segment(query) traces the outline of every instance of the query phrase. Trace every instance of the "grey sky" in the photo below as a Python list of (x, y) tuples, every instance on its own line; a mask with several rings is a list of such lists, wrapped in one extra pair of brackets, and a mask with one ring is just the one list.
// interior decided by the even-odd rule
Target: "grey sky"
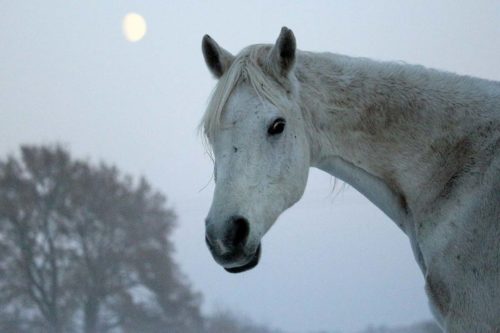
[[(121, 170), (134, 175), (143, 175), (168, 196), (179, 217), (179, 227), (175, 234), (178, 261), (196, 289), (205, 294), (205, 310), (224, 307), (243, 312), (257, 320), (295, 332), (317, 329), (337, 329), (353, 332), (369, 324), (404, 324), (430, 317), (423, 289), (423, 280), (414, 260), (406, 237), (379, 211), (350, 187), (337, 196), (331, 194), (333, 180), (325, 174), (313, 169), (304, 199), (283, 215), (264, 240), (262, 264), (246, 274), (230, 275), (214, 263), (203, 243), (203, 220), (210, 204), (213, 187), (211, 183), (202, 191), (211, 178), (212, 166), (195, 131), (214, 82), (205, 67), (200, 50), (201, 37), (207, 32), (226, 49), (236, 52), (250, 43), (274, 42), (283, 24), (294, 30), (300, 50), (327, 51), (384, 60), (399, 60), (500, 81), (500, 1), (366, 1), (84, 1), (3, 1), (0, 17), (0, 154), (16, 152), (18, 144), (63, 142), (75, 155), (116, 164)], [(126, 41), (121, 32), (121, 19), (131, 10), (143, 15), (149, 27), (144, 40), (133, 44)]]

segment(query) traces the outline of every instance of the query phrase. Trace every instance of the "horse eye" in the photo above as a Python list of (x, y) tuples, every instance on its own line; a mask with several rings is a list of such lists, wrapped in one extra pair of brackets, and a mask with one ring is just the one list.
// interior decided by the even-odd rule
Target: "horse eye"
[(281, 118), (277, 118), (271, 125), (268, 129), (268, 134), (270, 135), (274, 135), (282, 133), (284, 130), (286, 122), (285, 119)]

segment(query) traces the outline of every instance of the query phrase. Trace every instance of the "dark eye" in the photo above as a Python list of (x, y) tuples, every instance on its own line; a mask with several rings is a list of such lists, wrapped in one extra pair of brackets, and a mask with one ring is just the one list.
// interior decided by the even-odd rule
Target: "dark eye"
[(281, 118), (277, 118), (271, 125), (268, 129), (268, 134), (270, 135), (274, 135), (282, 133), (284, 130), (286, 122), (285, 119)]

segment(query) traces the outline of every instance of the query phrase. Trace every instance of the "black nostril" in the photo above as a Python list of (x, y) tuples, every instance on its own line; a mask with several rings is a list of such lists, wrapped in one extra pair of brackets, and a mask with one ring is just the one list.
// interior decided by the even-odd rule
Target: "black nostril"
[(234, 247), (238, 247), (243, 246), (246, 242), (248, 238), (250, 231), (250, 227), (248, 221), (244, 218), (239, 216), (231, 218), (232, 227), (228, 236), (229, 240)]

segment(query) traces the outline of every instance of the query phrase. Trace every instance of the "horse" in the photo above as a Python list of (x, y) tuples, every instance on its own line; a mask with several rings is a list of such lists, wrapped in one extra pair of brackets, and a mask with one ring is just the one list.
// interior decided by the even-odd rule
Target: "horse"
[(329, 53), (316, 53), (297, 50), (294, 33), (284, 26), (275, 44), (250, 45), (235, 55), (220, 46), (208, 34), (202, 38), (202, 51), (207, 67), (218, 81), (200, 125), (214, 160), (215, 189), (212, 203), (205, 222), (207, 245), (216, 262), (230, 273), (242, 272), (257, 266), (261, 253), (261, 239), (282, 212), (298, 201), (304, 192), (310, 167), (318, 168), (353, 186), (387, 215), (408, 237), (416, 260), (425, 278), (425, 288), (433, 314), (445, 332), (487, 333), (500, 331), (500, 83), (399, 62), (384, 62)]

